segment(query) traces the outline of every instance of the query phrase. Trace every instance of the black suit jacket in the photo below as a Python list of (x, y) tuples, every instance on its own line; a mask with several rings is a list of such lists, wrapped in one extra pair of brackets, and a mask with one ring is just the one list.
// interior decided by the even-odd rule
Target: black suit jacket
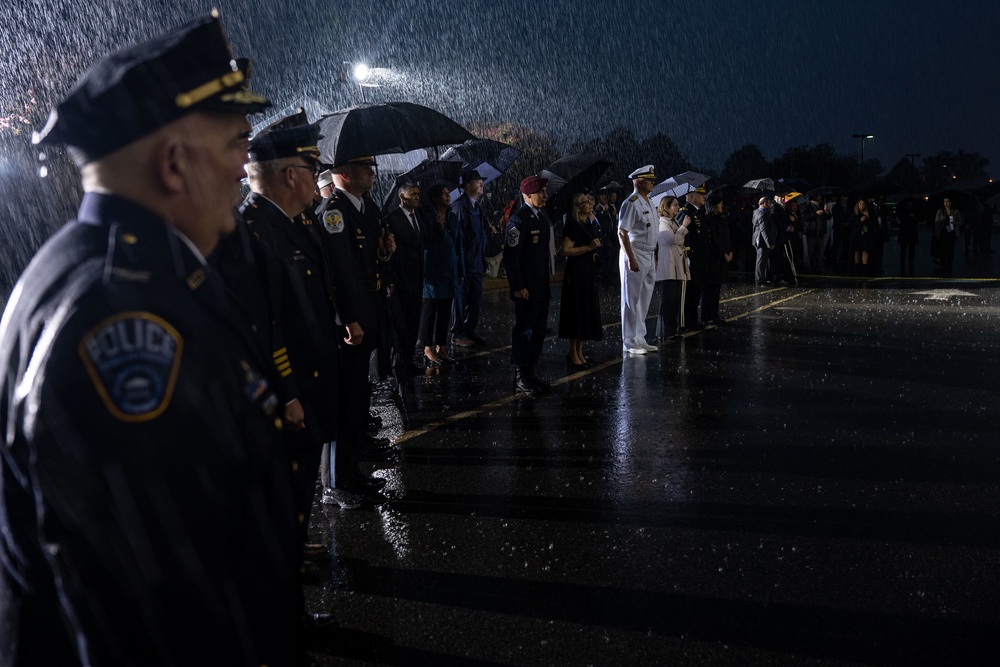
[[(387, 216), (386, 223), (389, 232), (394, 235), (396, 250), (391, 259), (390, 264), (393, 282), (397, 290), (412, 292), (422, 292), (423, 280), (423, 235), (418, 235), (407, 218), (402, 208), (398, 208)], [(412, 215), (419, 225), (419, 219), (414, 211)]]

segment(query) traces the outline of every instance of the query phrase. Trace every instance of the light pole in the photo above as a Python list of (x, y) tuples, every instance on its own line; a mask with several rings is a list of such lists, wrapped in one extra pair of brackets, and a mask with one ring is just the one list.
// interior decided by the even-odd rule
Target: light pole
[(365, 86), (365, 82), (371, 77), (371, 70), (366, 63), (361, 62), (354, 65), (352, 72), (352, 77), (358, 85), (361, 93), (362, 103), (366, 103)]
[(860, 139), (861, 143), (861, 177), (864, 178), (864, 150), (865, 140), (874, 138), (872, 134), (864, 133), (856, 134), (851, 135), (856, 139)]
[(911, 169), (913, 172), (913, 189), (911, 190), (911, 194), (915, 194), (917, 177), (917, 173), (915, 167), (915, 158), (923, 156), (920, 154), (905, 154), (905, 157), (909, 158), (911, 163)]

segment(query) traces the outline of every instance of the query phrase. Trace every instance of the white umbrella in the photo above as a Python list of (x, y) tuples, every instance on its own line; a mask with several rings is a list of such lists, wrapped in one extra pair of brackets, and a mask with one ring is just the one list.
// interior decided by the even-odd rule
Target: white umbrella
[(767, 178), (761, 179), (753, 179), (744, 184), (742, 187), (763, 192), (775, 192), (775, 187), (773, 179)]
[(655, 207), (666, 196), (680, 197), (708, 181), (710, 177), (700, 173), (691, 171), (687, 171), (671, 177), (656, 185), (651, 192), (650, 197), (651, 202)]

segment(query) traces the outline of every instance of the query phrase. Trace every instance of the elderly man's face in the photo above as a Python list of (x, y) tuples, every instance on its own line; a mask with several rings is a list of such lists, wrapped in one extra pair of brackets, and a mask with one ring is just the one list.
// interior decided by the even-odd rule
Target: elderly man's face
[(705, 202), (705, 195), (699, 192), (691, 192), (687, 194), (686, 199), (687, 201), (697, 207), (702, 207)]
[(483, 180), (479, 179), (476, 179), (464, 185), (463, 188), (464, 192), (471, 198), (476, 199), (480, 197), (484, 190)]
[(654, 179), (646, 178), (640, 178), (635, 180), (636, 191), (643, 195), (648, 195), (652, 190), (655, 184)]
[(545, 188), (543, 188), (535, 193), (528, 195), (523, 195), (526, 202), (530, 205), (536, 208), (544, 208), (547, 201), (547, 192)]
[(244, 115), (235, 113), (191, 113), (177, 122), (189, 171), (186, 184), (195, 211), (192, 220), (197, 219), (198, 229), (181, 229), (186, 235), (208, 240), (213, 248), (218, 239), (235, 230), (234, 207), (240, 203), (241, 180), (245, 175), (243, 166), (246, 161), (251, 127)]

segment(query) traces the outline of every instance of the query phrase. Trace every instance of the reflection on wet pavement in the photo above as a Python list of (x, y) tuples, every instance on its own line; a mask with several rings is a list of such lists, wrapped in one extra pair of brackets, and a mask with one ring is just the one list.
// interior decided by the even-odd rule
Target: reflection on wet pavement
[[(996, 378), (1000, 377), (997, 282), (849, 281), (812, 279), (799, 288), (760, 289), (739, 282), (724, 287), (723, 311), (731, 325), (689, 334), (644, 357), (621, 359), (616, 284), (603, 287), (605, 340), (586, 345), (594, 368), (567, 374), (564, 341), (548, 339), (538, 374), (555, 382), (552, 394), (533, 398), (512, 395), (507, 340), (512, 314), (505, 292), (487, 293), (484, 318), (490, 350), (453, 350), (460, 364), (404, 383), (410, 429), (404, 432), (387, 388), (377, 407), (403, 458), (374, 472), (389, 481), (377, 506), (346, 512), (318, 504), (313, 534), (331, 544), (334, 556), (326, 583), (306, 591), (311, 608), (335, 611), (342, 627), (312, 654), (320, 664), (704, 664), (981, 663), (1000, 652), (1000, 506), (1000, 450), (997, 446)], [(558, 288), (549, 325), (556, 329)]]

